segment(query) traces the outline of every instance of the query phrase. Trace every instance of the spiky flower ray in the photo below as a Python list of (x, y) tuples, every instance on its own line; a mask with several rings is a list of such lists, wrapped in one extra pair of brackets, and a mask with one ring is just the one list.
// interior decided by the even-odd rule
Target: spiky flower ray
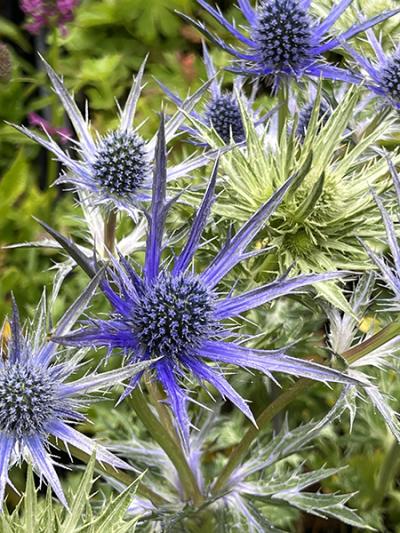
[[(231, 334), (226, 321), (276, 298), (315, 282), (333, 279), (342, 276), (339, 272), (282, 279), (242, 294), (222, 297), (216, 292), (218, 284), (236, 265), (250, 256), (246, 250), (254, 237), (281, 202), (296, 178), (289, 179), (242, 227), (225, 245), (206, 268), (199, 275), (187, 272), (200, 243), (201, 236), (214, 200), (214, 191), (217, 175), (216, 165), (201, 205), (194, 220), (185, 246), (176, 258), (170, 271), (161, 263), (165, 219), (171, 202), (166, 202), (167, 165), (164, 123), (162, 118), (157, 145), (151, 211), (148, 215), (149, 223), (145, 261), (142, 272), (138, 273), (123, 257), (115, 261), (109, 284), (102, 289), (115, 310), (109, 320), (95, 319), (92, 325), (57, 339), (64, 344), (76, 346), (105, 346), (110, 349), (121, 348), (133, 362), (148, 359), (155, 356), (161, 357), (153, 366), (156, 377), (163, 386), (178, 426), (186, 443), (189, 435), (189, 421), (186, 409), (187, 394), (181, 383), (186, 374), (194, 376), (201, 382), (208, 382), (252, 420), (253, 416), (247, 404), (228, 382), (217, 368), (206, 364), (205, 360), (259, 370), (269, 376), (275, 371), (297, 376), (304, 376), (324, 382), (333, 381), (342, 382), (343, 377), (341, 373), (320, 365), (288, 356), (283, 350), (255, 350), (242, 346), (239, 339), (230, 342), (226, 340)], [(138, 381), (136, 377), (129, 386), (135, 387)]]
[(242, 32), (225, 18), (219, 9), (214, 8), (204, 0), (198, 0), (199, 4), (221, 24), (232, 36), (237, 41), (237, 45), (230, 45), (206, 28), (204, 24), (181, 14), (183, 18), (192, 24), (214, 43), (234, 57), (235, 63), (228, 70), (253, 77), (274, 75), (276, 87), (282, 79), (292, 78), (299, 79), (305, 76), (325, 78), (356, 83), (361, 79), (347, 70), (328, 64), (324, 59), (323, 54), (339, 46), (345, 41), (396, 14), (399, 10), (385, 12), (367, 21), (355, 25), (335, 38), (328, 36), (335, 23), (351, 3), (351, 0), (340, 0), (331, 10), (327, 17), (322, 21), (314, 18), (310, 11), (310, 1), (280, 0), (263, 0), (255, 10), (248, 0), (239, 0), (239, 7), (248, 24), (246, 31)]
[[(154, 159), (155, 137), (149, 141), (142, 139), (133, 125), (138, 100), (140, 96), (146, 59), (143, 63), (135, 79), (120, 117), (120, 124), (118, 128), (102, 137), (97, 133), (92, 136), (87, 119), (83, 117), (74, 100), (65, 87), (62, 80), (43, 59), (45, 68), (55, 91), (61, 101), (78, 137), (78, 142), (73, 141), (77, 158), (64, 151), (46, 132), (47, 138), (41, 136), (23, 126), (14, 126), (21, 132), (37, 142), (55, 155), (65, 168), (65, 172), (58, 178), (57, 183), (70, 184), (79, 194), (81, 203), (85, 203), (88, 211), (102, 205), (106, 210), (124, 210), (136, 219), (138, 214), (137, 210), (143, 200), (149, 199), (151, 195), (151, 164)], [(182, 163), (168, 169), (168, 180), (174, 180), (187, 175), (192, 171), (207, 164), (217, 155), (210, 151), (197, 156), (192, 156)], [(205, 84), (190, 98), (185, 101), (182, 109), (169, 119), (166, 125), (167, 142), (171, 141), (176, 135), (185, 118), (184, 112), (190, 112), (209, 84)]]
[[(132, 469), (132, 467), (111, 453), (106, 448), (73, 428), (71, 424), (87, 420), (81, 411), (89, 403), (89, 392), (104, 390), (127, 378), (126, 369), (101, 373), (88, 373), (79, 379), (71, 380), (73, 376), (82, 366), (84, 351), (60, 353), (56, 344), (47, 340), (46, 298), (43, 296), (36, 312), (35, 320), (24, 334), (21, 327), (17, 307), (14, 301), (11, 323), (11, 336), (4, 351), (0, 353), (0, 510), (2, 508), (10, 463), (29, 457), (38, 474), (47, 481), (64, 506), (68, 506), (49, 449), (49, 436), (58, 439), (79, 449), (90, 455), (95, 451), (97, 460), (115, 468)], [(85, 291), (71, 307), (60, 321), (55, 331), (58, 336), (67, 333), (87, 305), (99, 282), (99, 276), (96, 276)]]
[[(304, 168), (312, 155), (312, 162), (304, 180), (291, 195), (287, 196), (271, 218), (270, 225), (260, 235), (259, 247), (275, 246), (277, 251), (264, 258), (259, 258), (252, 266), (253, 272), (284, 272), (293, 265), (296, 273), (320, 272), (340, 269), (358, 271), (370, 268), (367, 255), (358, 237), (374, 242), (381, 238), (383, 231), (378, 210), (369, 192), (371, 186), (380, 191), (386, 190), (390, 185), (386, 163), (371, 148), (391, 126), (393, 118), (387, 118), (357, 144), (349, 143), (352, 122), (362, 92), (357, 88), (353, 88), (334, 109), (325, 123), (318, 119), (318, 108), (321, 95), (316, 98), (313, 113), (304, 138), (300, 142), (295, 131), (288, 132), (277, 144), (275, 137), (268, 148), (261, 141), (250, 120), (245, 117), (245, 125), (248, 131), (249, 141), (248, 146), (225, 155), (221, 162), (222, 171), (226, 177), (226, 185), (219, 199), (218, 214), (242, 221), (264, 201), (270, 197), (276, 185), (284, 182), (289, 173)], [(349, 312), (348, 303), (337, 285), (327, 283), (317, 287), (318, 291), (334, 304)]]

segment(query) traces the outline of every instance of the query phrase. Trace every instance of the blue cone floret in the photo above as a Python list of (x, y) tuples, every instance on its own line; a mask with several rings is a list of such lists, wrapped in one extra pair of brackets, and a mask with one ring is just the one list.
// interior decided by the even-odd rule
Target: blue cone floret
[(386, 64), (382, 67), (381, 73), (382, 87), (385, 92), (395, 104), (397, 108), (400, 107), (400, 52), (396, 52), (393, 56), (388, 59)]
[(245, 141), (245, 132), (242, 118), (239, 106), (234, 96), (228, 93), (224, 93), (211, 100), (206, 106), (205, 115), (206, 119), (225, 143), (228, 143), (232, 140), (238, 143)]
[(297, 0), (267, 0), (260, 5), (257, 22), (252, 37), (257, 46), (260, 59), (267, 69), (273, 67), (279, 70), (284, 69), (298, 69), (304, 61), (312, 55), (312, 21), (307, 12)]
[[(71, 424), (86, 421), (81, 411), (90, 401), (89, 393), (103, 390), (121, 382), (132, 374), (127, 375), (124, 369), (101, 373), (88, 373), (83, 377), (74, 380), (73, 376), (82, 365), (85, 352), (68, 350), (61, 355), (56, 344), (47, 339), (45, 298), (43, 298), (37, 310), (35, 323), (23, 331), (21, 326), (17, 307), (15, 303), (12, 318), (10, 323), (11, 335), (6, 347), (0, 350), (0, 511), (2, 507), (10, 466), (21, 459), (30, 459), (38, 474), (47, 481), (61, 502), (67, 507), (67, 503), (58, 476), (54, 467), (55, 462), (49, 451), (49, 436), (58, 439), (90, 455), (95, 451), (97, 459), (116, 468), (131, 469), (129, 465), (111, 453), (98, 443), (73, 428)], [(95, 291), (99, 280), (97, 275), (84, 292), (61, 319), (55, 333), (59, 335), (66, 334), (82, 312)]]
[[(209, 383), (254, 421), (251, 411), (245, 401), (228, 382), (218, 366), (208, 365), (207, 361), (258, 370), (269, 376), (275, 371), (297, 376), (303, 376), (325, 382), (334, 381), (357, 384), (357, 380), (327, 367), (289, 356), (282, 350), (264, 350), (248, 348), (242, 345), (243, 339), (230, 326), (240, 314), (312, 283), (342, 277), (338, 272), (281, 279), (238, 295), (221, 295), (216, 287), (234, 267), (255, 253), (245, 251), (252, 240), (281, 202), (293, 183), (294, 177), (285, 183), (243, 226), (222, 248), (205, 270), (196, 274), (191, 274), (191, 266), (214, 200), (217, 169), (215, 165), (211, 180), (194, 220), (185, 245), (170, 269), (161, 261), (165, 219), (172, 201), (166, 202), (166, 153), (164, 123), (162, 119), (158, 140), (151, 209), (148, 214), (149, 226), (144, 267), (138, 272), (122, 255), (119, 262), (113, 259), (113, 269), (109, 271), (110, 281), (101, 287), (115, 310), (109, 319), (92, 319), (87, 326), (57, 338), (58, 342), (71, 346), (106, 347), (111, 351), (116, 348), (121, 349), (132, 363), (158, 357), (151, 367), (165, 391), (179, 429), (188, 444), (190, 423), (186, 409), (187, 393), (182, 383), (185, 376), (194, 376), (201, 384)], [(139, 381), (139, 375), (132, 379), (123, 397), (127, 396)], [(70, 240), (67, 248), (77, 259), (80, 251)], [(50, 233), (65, 245), (65, 239), (50, 228)]]
[(103, 139), (96, 153), (94, 162), (92, 166), (94, 178), (100, 186), (108, 190), (110, 194), (122, 197), (127, 194), (131, 195), (137, 193), (144, 185), (150, 174), (150, 165), (147, 158), (145, 143), (141, 137), (135, 132), (122, 132), (118, 131), (112, 132)]
[(36, 433), (43, 434), (49, 421), (56, 416), (56, 412), (62, 405), (57, 396), (57, 387), (60, 383), (54, 382), (53, 377), (47, 370), (36, 367), (29, 362), (13, 364), (5, 364), (0, 371), (0, 431), (10, 436), (20, 439), (25, 436), (29, 436)]
[(200, 346), (203, 340), (212, 336), (215, 328), (215, 323), (213, 315), (215, 297), (206, 287), (199, 278), (189, 274), (182, 273), (176, 276), (163, 271), (157, 279), (148, 286), (139, 301), (132, 318), (132, 325), (133, 331), (142, 346), (146, 346), (147, 351), (156, 356), (160, 355), (169, 358), (179, 358), (181, 354), (193, 355)]
[(227, 20), (219, 9), (213, 7), (204, 0), (197, 0), (200, 5), (210, 14), (229, 32), (236, 41), (232, 46), (217, 35), (211, 32), (202, 22), (194, 20), (185, 15), (180, 14), (184, 19), (192, 24), (209, 39), (234, 57), (234, 64), (227, 69), (251, 77), (273, 76), (276, 89), (282, 78), (292, 78), (299, 79), (304, 76), (331, 79), (355, 83), (360, 82), (360, 77), (343, 68), (331, 65), (324, 60), (324, 54), (337, 47), (358, 34), (396, 14), (399, 10), (395, 10), (383, 12), (369, 20), (357, 24), (338, 36), (331, 36), (331, 31), (335, 23), (350, 5), (352, 0), (341, 0), (334, 6), (324, 20), (318, 20), (311, 13), (309, 0), (262, 0), (255, 9), (248, 0), (238, 0), (239, 7), (248, 24), (243, 31)]

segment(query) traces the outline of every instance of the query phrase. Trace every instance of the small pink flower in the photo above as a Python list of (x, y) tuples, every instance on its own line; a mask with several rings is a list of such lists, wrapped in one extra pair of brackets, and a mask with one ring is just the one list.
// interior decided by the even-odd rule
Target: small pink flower
[(20, 5), (22, 10), (28, 18), (28, 22), (25, 26), (30, 33), (38, 34), (43, 27), (51, 27), (55, 25), (60, 28), (63, 33), (65, 32), (65, 24), (73, 20), (73, 10), (78, 4), (80, 0), (21, 0)]

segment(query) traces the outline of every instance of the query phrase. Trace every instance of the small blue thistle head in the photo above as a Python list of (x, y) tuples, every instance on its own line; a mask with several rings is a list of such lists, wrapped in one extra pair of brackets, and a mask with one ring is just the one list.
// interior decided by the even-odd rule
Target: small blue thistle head
[[(88, 402), (88, 392), (110, 386), (128, 377), (122, 371), (99, 374), (89, 373), (81, 379), (71, 380), (71, 377), (81, 365), (84, 352), (68, 352), (68, 358), (62, 362), (56, 343), (47, 341), (45, 297), (43, 297), (36, 312), (36, 319), (26, 333), (21, 328), (17, 305), (13, 303), (13, 316), (10, 323), (11, 335), (6, 347), (0, 346), (0, 512), (2, 506), (11, 458), (15, 454), (20, 454), (24, 458), (26, 449), (40, 475), (46, 479), (62, 503), (67, 506), (64, 494), (53, 465), (53, 460), (48, 451), (48, 440), (49, 434), (88, 453), (92, 453), (96, 448), (96, 458), (116, 467), (131, 468), (127, 464), (113, 455), (103, 447), (71, 427), (71, 423), (82, 421), (86, 419), (78, 410)], [(67, 320), (62, 319), (55, 332), (60, 334), (65, 333), (82, 312), (98, 285), (98, 278), (91, 282), (86, 290), (67, 312)]]
[(238, 143), (245, 141), (245, 131), (240, 109), (238, 103), (233, 95), (229, 93), (225, 93), (216, 96), (210, 100), (205, 109), (205, 117), (208, 123), (214, 128), (217, 133), (225, 143), (229, 143), (232, 139)]
[(382, 67), (380, 75), (381, 75), (381, 81), (382, 87), (391, 100), (400, 106), (400, 51), (398, 51), (387, 60), (386, 64)]
[(137, 194), (139, 190), (143, 187), (150, 174), (150, 165), (146, 151), (145, 143), (141, 137), (134, 131), (123, 131), (115, 130), (102, 139), (95, 155), (95, 159), (92, 165), (92, 170), (94, 178), (100, 187), (104, 188), (112, 195), (120, 196)]
[(297, 0), (266, 0), (259, 6), (257, 22), (252, 37), (257, 46), (259, 56), (266, 69), (272, 67), (277, 70), (288, 69), (295, 71), (312, 55), (312, 22), (307, 12)]
[(339, 0), (324, 20), (313, 17), (309, 11), (311, 0), (261, 0), (256, 7), (252, 6), (250, 0), (238, 0), (238, 4), (248, 24), (243, 31), (226, 19), (219, 9), (214, 8), (205, 0), (197, 0), (199, 4), (221, 24), (231, 35), (234, 40), (232, 45), (207, 29), (202, 22), (194, 20), (184, 14), (180, 14), (186, 21), (192, 24), (209, 39), (233, 57), (236, 62), (227, 69), (233, 72), (253, 77), (273, 76), (275, 90), (283, 78), (289, 79), (307, 76), (359, 83), (361, 78), (345, 69), (327, 63), (324, 57), (325, 53), (341, 45), (346, 41), (358, 34), (396, 14), (399, 10), (383, 12), (369, 20), (355, 25), (340, 35), (332, 36), (328, 34), (336, 22), (349, 6), (351, 2), (347, 0)]
[(28, 361), (15, 364), (5, 364), (0, 370), (0, 431), (18, 439), (35, 434), (45, 434), (47, 423), (57, 415), (57, 411), (62, 405), (57, 396), (57, 383), (45, 368), (36, 367)]

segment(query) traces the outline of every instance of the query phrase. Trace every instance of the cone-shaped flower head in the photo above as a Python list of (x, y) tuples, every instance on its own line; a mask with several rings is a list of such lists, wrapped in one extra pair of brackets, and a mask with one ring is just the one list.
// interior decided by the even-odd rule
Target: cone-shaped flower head
[[(18, 130), (36, 141), (55, 154), (58, 160), (64, 165), (66, 172), (59, 177), (58, 183), (70, 183), (86, 202), (90, 201), (90, 206), (102, 205), (109, 209), (115, 208), (124, 210), (136, 216), (136, 210), (141, 201), (149, 199), (151, 188), (151, 164), (154, 159), (155, 137), (147, 143), (133, 126), (137, 103), (140, 96), (142, 80), (145, 66), (144, 61), (135, 79), (120, 118), (120, 124), (118, 128), (102, 136), (98, 134), (92, 136), (88, 122), (84, 119), (71, 95), (67, 91), (61, 79), (46, 62), (44, 64), (55, 91), (61, 100), (78, 137), (79, 141), (74, 143), (78, 158), (73, 157), (65, 151), (50, 137), (50, 133), (44, 128), (47, 138), (41, 136), (24, 127), (16, 126)], [(184, 112), (190, 112), (208, 86), (204, 86), (185, 102), (184, 107), (167, 122), (167, 143), (176, 136), (178, 130), (185, 119)], [(195, 157), (191, 157), (179, 165), (168, 169), (168, 179), (175, 179), (186, 175), (193, 170), (207, 164), (215, 154), (209, 152)]]
[[(200, 207), (195, 218), (186, 243), (170, 270), (162, 261), (164, 225), (170, 203), (166, 201), (166, 154), (164, 126), (163, 120), (159, 131), (151, 210), (148, 215), (149, 223), (145, 261), (142, 272), (138, 273), (124, 258), (114, 262), (109, 285), (102, 288), (115, 309), (109, 320), (94, 320), (86, 327), (59, 338), (59, 342), (74, 346), (104, 346), (123, 349), (133, 362), (160, 356), (153, 366), (156, 376), (164, 388), (178, 425), (187, 443), (189, 432), (189, 421), (186, 409), (187, 394), (181, 384), (186, 373), (195, 377), (201, 382), (209, 382), (253, 420), (252, 414), (246, 403), (227, 381), (217, 367), (208, 365), (205, 360), (259, 370), (270, 376), (275, 371), (327, 381), (342, 381), (341, 373), (323, 366), (288, 356), (281, 350), (276, 351), (256, 350), (244, 347), (232, 333), (227, 322), (244, 312), (311, 283), (339, 277), (341, 273), (330, 273), (291, 278), (284, 278), (242, 294), (225, 296), (218, 292), (218, 284), (236, 265), (253, 254), (245, 252), (253, 238), (280, 203), (293, 182), (293, 178), (286, 182), (242, 227), (217, 254), (211, 263), (200, 273), (193, 273), (189, 268), (196, 251), (214, 199), (214, 190), (217, 174), (216, 166)], [(80, 252), (70, 243), (66, 246), (75, 254)], [(139, 382), (136, 378), (131, 381), (131, 389)]]
[[(198, 111), (194, 110), (190, 113), (191, 124), (182, 128), (190, 134), (195, 144), (216, 145), (215, 132), (224, 145), (232, 142), (241, 143), (247, 139), (240, 106), (240, 100), (245, 107), (249, 116), (253, 119), (256, 126), (260, 125), (269, 117), (269, 113), (260, 118), (254, 107), (257, 85), (255, 85), (251, 95), (247, 99), (242, 89), (244, 80), (240, 75), (235, 78), (233, 85), (233, 90), (223, 90), (223, 77), (218, 76), (212, 57), (203, 41), (203, 58), (209, 85), (209, 97), (203, 109)], [(163, 84), (158, 82), (161, 87), (168, 97), (179, 107), (184, 106), (184, 101)]]
[(400, 49), (398, 49), (391, 55), (386, 54), (381, 43), (374, 34), (373, 30), (367, 31), (368, 40), (375, 55), (374, 61), (357, 52), (347, 44), (346, 48), (361, 67), (365, 81), (366, 86), (378, 96), (384, 99), (390, 105), (399, 111), (400, 107)]
[(324, 20), (318, 20), (310, 11), (311, 0), (261, 0), (257, 8), (253, 8), (248, 0), (238, 0), (239, 7), (248, 24), (243, 33), (225, 18), (219, 9), (214, 8), (204, 0), (198, 0), (199, 4), (213, 16), (232, 36), (237, 42), (236, 46), (228, 44), (222, 39), (208, 30), (204, 24), (181, 15), (211, 40), (235, 58), (236, 62), (229, 70), (251, 76), (259, 76), (274, 75), (276, 85), (282, 77), (297, 78), (308, 76), (355, 82), (359, 79), (348, 71), (328, 64), (324, 59), (323, 54), (338, 46), (343, 42), (397, 13), (399, 10), (387, 11), (367, 21), (355, 25), (340, 35), (334, 37), (329, 35), (335, 23), (351, 3), (351, 0), (341, 0), (334, 6)]
[[(72, 376), (82, 364), (83, 352), (70, 353), (63, 360), (57, 350), (57, 345), (46, 339), (46, 307), (44, 297), (37, 311), (35, 323), (31, 325), (26, 335), (22, 332), (17, 308), (15, 304), (10, 326), (11, 332), (10, 339), (0, 355), (0, 509), (2, 505), (10, 464), (24, 457), (29, 457), (39, 475), (46, 479), (61, 502), (67, 506), (63, 491), (54, 467), (54, 462), (48, 451), (48, 437), (52, 436), (76, 447), (91, 455), (96, 449), (96, 457), (100, 461), (119, 468), (131, 468), (128, 464), (119, 459), (93, 440), (71, 427), (71, 423), (82, 422), (85, 418), (80, 411), (89, 400), (88, 393), (109, 387), (127, 378), (126, 369), (102, 373), (90, 373), (79, 379), (71, 380)], [(98, 283), (98, 275), (61, 320), (56, 330), (57, 335), (66, 334), (87, 304)]]

